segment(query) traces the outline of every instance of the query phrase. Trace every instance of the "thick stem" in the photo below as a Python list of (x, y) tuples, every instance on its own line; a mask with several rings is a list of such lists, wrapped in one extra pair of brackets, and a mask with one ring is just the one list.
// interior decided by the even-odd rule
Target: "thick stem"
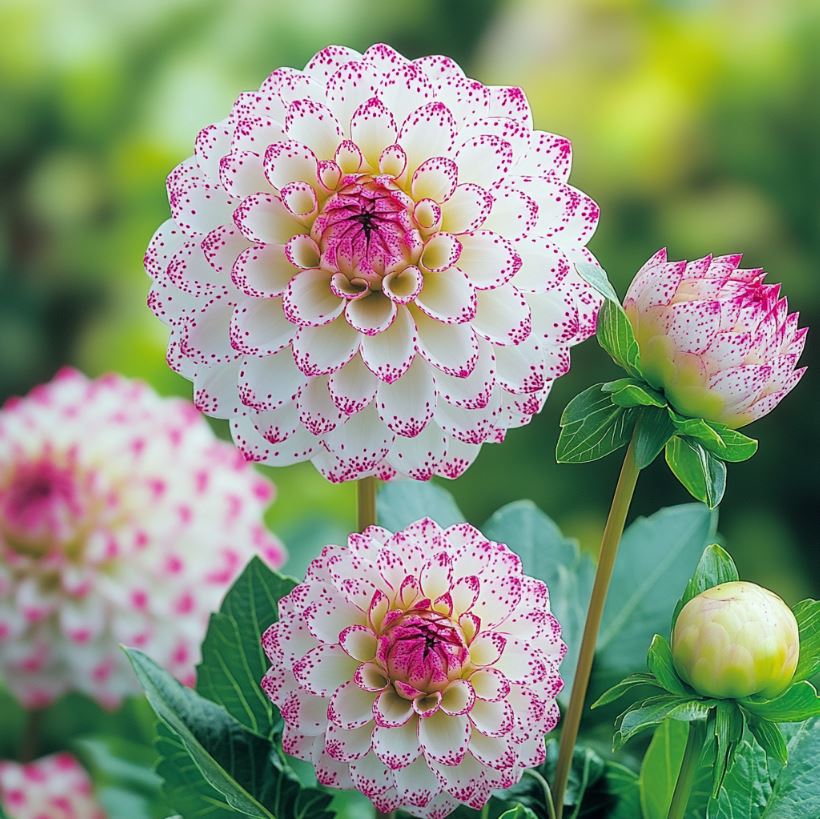
[(681, 766), (673, 794), (667, 819), (683, 819), (690, 796), (697, 769), (697, 765), (703, 743), (705, 738), (704, 723), (700, 721), (689, 722), (689, 731)]
[(360, 532), (371, 525), (375, 525), (377, 520), (376, 509), (376, 502), (377, 480), (375, 477), (367, 477), (357, 480), (357, 527)]
[(19, 757), (20, 762), (24, 764), (33, 761), (36, 757), (38, 749), (43, 718), (43, 711), (39, 709), (27, 711), (25, 723), (20, 744)]
[(563, 719), (560, 748), (553, 789), (557, 819), (561, 819), (563, 811), (563, 800), (575, 745), (579, 729), (603, 611), (619, 545), (639, 473), (635, 462), (634, 437), (627, 450), (616, 487), (602, 540), (595, 578), (582, 639), (569, 706)]

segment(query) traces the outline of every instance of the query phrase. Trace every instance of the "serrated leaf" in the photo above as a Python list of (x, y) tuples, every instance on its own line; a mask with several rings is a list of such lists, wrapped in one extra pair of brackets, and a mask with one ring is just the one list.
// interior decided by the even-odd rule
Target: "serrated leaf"
[(820, 601), (808, 599), (800, 602), (795, 606), (793, 612), (797, 621), (799, 632), (799, 657), (797, 667), (793, 678), (795, 682), (803, 680), (810, 680), (820, 672)]
[(700, 444), (687, 438), (676, 436), (669, 440), (665, 447), (666, 461), (673, 473), (694, 498), (704, 503), (712, 510), (718, 506), (724, 494), (726, 482), (726, 468), (724, 463), (709, 452)]
[(424, 517), (430, 517), (442, 527), (447, 527), (453, 524), (463, 522), (465, 519), (449, 492), (434, 483), (409, 480), (396, 480), (384, 484), (379, 491), (377, 504), (379, 524), (392, 532), (399, 531), (411, 523)]
[(688, 722), (707, 718), (710, 709), (716, 704), (712, 700), (690, 699), (672, 695), (660, 695), (634, 704), (616, 719), (616, 730), (613, 739), (613, 750), (617, 750), (630, 739), (639, 733), (657, 725), (667, 718)]
[(262, 803), (274, 784), (273, 769), (268, 759), (271, 743), (246, 730), (221, 707), (186, 688), (144, 654), (134, 649), (126, 649), (126, 653), (151, 705), (162, 722), (176, 734), (208, 784), (222, 795), (229, 806), (240, 813), (261, 819), (276, 819), (273, 813)]
[(773, 757), (785, 766), (788, 760), (786, 743), (779, 727), (776, 723), (750, 716), (747, 720), (747, 724), (751, 733), (757, 742), (767, 755)]
[(556, 524), (530, 501), (516, 501), (497, 510), (481, 529), (487, 538), (506, 544), (521, 558), (524, 572), (545, 582), (550, 592), (550, 609), (561, 625), (563, 640), (568, 647), (568, 652), (560, 666), (565, 685), (558, 699), (568, 699), (571, 690), (594, 574), (594, 564), (589, 555), (580, 551), (577, 543), (563, 535)]
[(602, 694), (591, 706), (592, 710), (609, 704), (616, 701), (634, 688), (645, 687), (651, 687), (664, 690), (654, 675), (649, 673), (642, 672), (632, 674), (628, 676)]
[(613, 404), (609, 394), (603, 392), (599, 383), (585, 390), (570, 401), (561, 417), (561, 430), (556, 450), (556, 457), (559, 463), (584, 463), (604, 457), (629, 443), (636, 418), (635, 410), (624, 409)]
[(820, 715), (820, 700), (814, 687), (810, 682), (804, 680), (793, 684), (782, 694), (774, 699), (762, 700), (754, 698), (747, 698), (740, 700), (744, 708), (759, 717), (774, 722), (799, 722)]
[(296, 581), (270, 569), (259, 557), (254, 557), (239, 576), (225, 597), (219, 613), (212, 615), (202, 647), (202, 660), (197, 670), (197, 691), (205, 697), (221, 705), (237, 720), (259, 736), (269, 737), (274, 727), (273, 706), (260, 687), (260, 681), (268, 666), (260, 641), (262, 634), (269, 625), (278, 619), (278, 600), (296, 586)]
[(634, 436), (634, 454), (637, 467), (643, 469), (650, 465), (660, 453), (674, 432), (674, 427), (669, 418), (668, 413), (663, 410), (647, 406), (639, 411)]
[(673, 694), (677, 694), (688, 697), (691, 693), (679, 678), (674, 667), (671, 649), (665, 638), (656, 634), (650, 646), (647, 657), (647, 663), (650, 671), (664, 689)]
[(675, 608), (672, 620), (672, 628), (682, 608), (692, 599), (702, 592), (721, 584), (739, 580), (739, 575), (735, 565), (730, 555), (719, 544), (712, 544), (705, 549), (695, 570)]

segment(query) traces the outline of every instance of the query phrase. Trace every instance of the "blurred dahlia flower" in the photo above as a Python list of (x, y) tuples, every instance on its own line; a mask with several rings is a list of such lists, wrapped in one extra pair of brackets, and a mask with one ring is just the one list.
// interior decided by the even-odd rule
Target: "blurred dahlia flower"
[(106, 815), (94, 797), (91, 782), (84, 768), (70, 754), (60, 753), (25, 764), (0, 760), (0, 807), (10, 819), (106, 819)]
[(636, 275), (623, 303), (639, 344), (642, 373), (653, 386), (663, 390), (673, 407), (683, 414), (719, 422), (738, 429), (769, 413), (799, 381), (806, 369), (795, 369), (808, 329), (798, 327), (798, 313), (789, 314), (787, 299), (780, 297), (780, 285), (763, 283), (765, 273), (760, 269), (739, 269), (740, 255), (717, 257), (708, 256), (693, 262), (668, 262), (665, 248), (653, 256)]
[(410, 61), (386, 45), (374, 45), (363, 54), (333, 45), (315, 55), (303, 71), (280, 67), (256, 91), (241, 94), (227, 118), (200, 131), (194, 155), (171, 172), (167, 183), (172, 215), (152, 239), (144, 262), (153, 282), (148, 304), (171, 329), (168, 364), (193, 382), (196, 406), (211, 415), (229, 419), (234, 440), (247, 458), (277, 465), (310, 459), (332, 481), (399, 474), (425, 480), (435, 474), (456, 478), (474, 459), (484, 441), (502, 441), (508, 428), (524, 425), (541, 409), (554, 379), (569, 370), (569, 348), (594, 332), (598, 298), (574, 271), (573, 262), (593, 260), (585, 246), (596, 226), (599, 210), (590, 198), (567, 184), (571, 146), (565, 138), (534, 130), (528, 102), (519, 87), (488, 87), (466, 77), (452, 59), (436, 56)]
[(264, 528), (262, 514), (273, 494), (272, 484), (258, 476), (230, 445), (217, 440), (196, 408), (179, 399), (162, 399), (145, 384), (113, 375), (91, 380), (73, 370), (63, 370), (52, 382), (34, 389), (26, 398), (9, 400), (0, 412), (0, 675), (26, 707), (42, 707), (68, 690), (81, 691), (110, 708), (139, 688), (118, 643), (139, 646), (183, 680), (192, 682), (200, 644), (211, 612), (249, 557), (258, 553), (275, 567), (283, 562), (282, 546)]
[(431, 519), (423, 519), (395, 534), (374, 526), (350, 536), (347, 547), (329, 546), (309, 566), (305, 581), (279, 602), (279, 620), (265, 632), (262, 643), (272, 664), (261, 684), (282, 714), (285, 723), (283, 746), (286, 752), (313, 763), (320, 783), (336, 788), (358, 788), (384, 813), (400, 807), (418, 817), (445, 817), (461, 802), (480, 809), (493, 789), (511, 787), (526, 768), (540, 764), (545, 758), (544, 734), (555, 726), (560, 716), (555, 699), (563, 684), (557, 670), (566, 650), (557, 620), (550, 614), (548, 590), (543, 582), (523, 575), (520, 560), (506, 545), (490, 542), (472, 526), (462, 523), (443, 530)]

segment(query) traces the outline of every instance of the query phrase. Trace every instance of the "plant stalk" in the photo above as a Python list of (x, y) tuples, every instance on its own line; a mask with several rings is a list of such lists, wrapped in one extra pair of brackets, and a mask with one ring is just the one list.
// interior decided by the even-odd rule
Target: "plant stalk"
[(582, 639), (569, 706), (563, 720), (560, 747), (553, 789), (557, 819), (561, 819), (563, 812), (563, 802), (575, 744), (580, 726), (603, 611), (619, 545), (639, 474), (634, 455), (635, 436), (633, 436), (626, 453), (613, 497), (602, 540), (595, 578)]
[(357, 527), (360, 532), (371, 525), (375, 525), (377, 520), (376, 505), (377, 478), (373, 477), (366, 477), (357, 480)]
[(27, 712), (19, 750), (19, 761), (24, 764), (33, 761), (37, 755), (44, 713), (42, 709), (35, 709)]
[(548, 816), (548, 819), (556, 819), (556, 814), (551, 791), (549, 785), (542, 775), (533, 769), (525, 769), (523, 773), (530, 776), (538, 782), (544, 793), (545, 804)]
[(680, 769), (669, 809), (668, 819), (683, 819), (689, 799), (697, 770), (697, 765), (704, 740), (704, 723), (700, 721), (689, 722), (688, 736)]

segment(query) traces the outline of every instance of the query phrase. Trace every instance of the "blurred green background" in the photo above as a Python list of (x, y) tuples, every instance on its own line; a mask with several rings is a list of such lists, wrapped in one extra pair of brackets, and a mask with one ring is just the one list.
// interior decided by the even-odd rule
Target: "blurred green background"
[[(665, 244), (674, 258), (743, 250), (747, 266), (765, 266), (809, 324), (818, 324), (818, 168), (820, 48), (820, 5), (813, 1), (589, 0), (469, 0), (393, 2), (334, 0), (199, 2), (192, 0), (99, 1), (3, 0), (0, 4), (0, 160), (2, 171), (0, 254), (0, 397), (26, 391), (68, 362), (93, 375), (112, 370), (147, 379), (162, 393), (190, 396), (190, 385), (169, 371), (164, 360), (165, 330), (144, 307), (148, 284), (141, 257), (154, 229), (168, 216), (164, 175), (191, 152), (197, 129), (223, 117), (240, 91), (257, 87), (269, 71), (281, 65), (300, 67), (323, 45), (340, 42), (360, 49), (383, 39), (410, 57), (447, 52), (484, 83), (521, 85), (531, 101), (537, 127), (567, 135), (575, 143), (572, 182), (599, 201), (603, 218), (591, 246), (622, 293), (640, 263)], [(750, 463), (732, 466), (720, 528), (745, 577), (775, 588), (791, 603), (818, 590), (818, 361), (812, 334), (804, 360), (812, 369), (791, 398), (750, 431), (762, 440), (760, 454)], [(553, 456), (561, 408), (580, 389), (618, 373), (592, 341), (576, 351), (572, 372), (558, 383), (544, 413), (525, 429), (513, 431), (504, 446), (487, 446), (467, 476), (450, 486), (470, 520), (480, 523), (499, 505), (530, 496), (586, 547), (595, 550), (619, 464), (617, 457), (586, 466), (556, 466)], [(280, 495), (270, 514), (271, 525), (291, 546), (295, 574), (312, 551), (353, 526), (353, 489), (328, 485), (308, 464), (274, 472)], [(635, 513), (687, 500), (661, 464), (654, 464), (639, 484)]]

